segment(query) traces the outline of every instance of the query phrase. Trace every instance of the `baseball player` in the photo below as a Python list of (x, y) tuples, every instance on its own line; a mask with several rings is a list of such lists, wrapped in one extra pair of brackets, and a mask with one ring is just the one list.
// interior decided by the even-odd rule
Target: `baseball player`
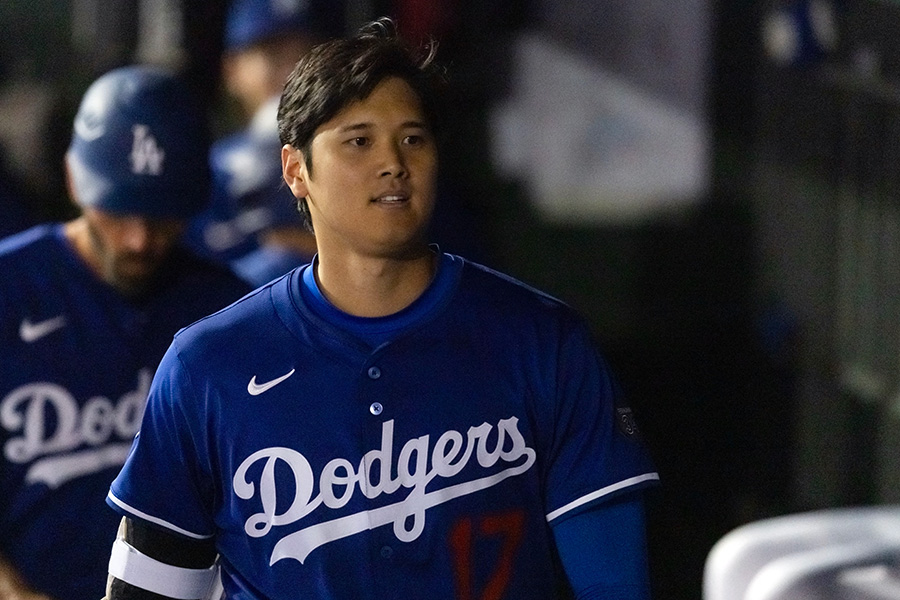
[(227, 13), (222, 64), (222, 77), (225, 89), (249, 120), (246, 127), (212, 144), (210, 159), (213, 173), (212, 202), (210, 208), (193, 220), (188, 231), (188, 240), (199, 253), (229, 265), (238, 274), (253, 285), (260, 285), (311, 259), (315, 251), (315, 238), (304, 225), (295, 208), (295, 200), (283, 183), (279, 160), (281, 144), (278, 137), (276, 113), (282, 88), (296, 61), (316, 43), (343, 34), (343, 3), (333, 0), (233, 0)]
[(384, 19), (365, 25), (355, 37), (321, 44), (299, 62), (285, 87), (278, 113), (284, 179), (315, 230), (318, 252), (313, 263), (295, 269), (220, 312), (179, 332), (155, 376), (141, 429), (127, 461), (106, 500), (124, 518), (111, 554), (108, 598), (201, 598), (214, 574), (217, 555), (226, 599), (422, 599), (441, 600), (587, 598), (645, 599), (650, 597), (641, 489), (659, 480), (627, 406), (623, 404), (584, 320), (564, 304), (513, 279), (428, 244), (425, 235), (435, 196), (437, 67), (428, 51), (421, 54), (396, 36), (393, 21)]
[(249, 291), (245, 283), (226, 270), (200, 261), (175, 246), (186, 222), (207, 200), (208, 174), (203, 116), (177, 78), (159, 69), (134, 66), (111, 71), (89, 86), (78, 111), (66, 162), (71, 199), (82, 209), (79, 217), (69, 222), (39, 225), (0, 241), (0, 450), (0, 597), (10, 599), (95, 600), (102, 596), (117, 517), (103, 504), (109, 485), (124, 462), (139, 425), (152, 376), (176, 330), (234, 301)]

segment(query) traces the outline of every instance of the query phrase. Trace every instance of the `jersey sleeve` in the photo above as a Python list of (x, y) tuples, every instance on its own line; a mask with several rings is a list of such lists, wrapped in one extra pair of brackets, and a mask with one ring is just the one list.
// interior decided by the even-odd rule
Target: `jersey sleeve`
[(195, 409), (204, 402), (194, 392), (190, 379), (178, 355), (177, 345), (173, 342), (162, 360), (152, 383), (140, 430), (135, 438), (127, 461), (110, 487), (106, 502), (122, 515), (148, 522), (189, 538), (204, 539), (213, 536), (212, 488), (205, 442), (205, 428)]
[(634, 417), (585, 323), (577, 322), (562, 339), (556, 370), (556, 404), (554, 417), (555, 427), (545, 474), (547, 519), (551, 523), (572, 516), (600, 503), (657, 483), (659, 478)]
[(577, 600), (595, 599), (646, 600), (650, 599), (650, 584), (643, 500), (636, 497), (629, 497), (618, 501), (607, 502), (566, 519), (560, 519), (551, 527), (562, 565)]

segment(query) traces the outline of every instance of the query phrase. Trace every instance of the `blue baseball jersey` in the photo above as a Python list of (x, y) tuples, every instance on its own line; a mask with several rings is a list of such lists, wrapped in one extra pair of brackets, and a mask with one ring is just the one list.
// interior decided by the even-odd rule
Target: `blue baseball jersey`
[(124, 462), (139, 425), (153, 374), (176, 330), (240, 298), (249, 289), (230, 273), (187, 256), (174, 256), (155, 293), (130, 302), (96, 277), (73, 251), (64, 236), (62, 224), (40, 225), (0, 241), (0, 350), (0, 497), (0, 553), (15, 566), (31, 586), (59, 600), (96, 600), (103, 595), (110, 550), (119, 518), (103, 503), (110, 484)]
[(111, 487), (107, 502), (119, 512), (194, 539), (214, 538), (220, 556), (226, 597), (245, 600), (427, 598), (441, 600), (491, 597), (521, 600), (554, 598), (563, 578), (550, 525), (620, 494), (654, 483), (659, 479), (584, 321), (568, 306), (508, 277), (449, 254), (443, 254), (435, 280), (414, 304), (391, 317), (364, 319), (340, 313), (316, 293), (311, 266), (299, 268), (176, 335), (153, 382), (143, 423), (127, 463)]

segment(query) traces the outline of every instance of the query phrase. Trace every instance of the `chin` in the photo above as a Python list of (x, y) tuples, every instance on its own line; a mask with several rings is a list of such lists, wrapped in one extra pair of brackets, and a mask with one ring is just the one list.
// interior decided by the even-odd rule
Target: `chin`
[(145, 295), (154, 285), (156, 277), (156, 270), (147, 268), (149, 269), (141, 269), (139, 273), (135, 272), (126, 273), (118, 272), (107, 278), (107, 282), (122, 294), (129, 297), (133, 297)]

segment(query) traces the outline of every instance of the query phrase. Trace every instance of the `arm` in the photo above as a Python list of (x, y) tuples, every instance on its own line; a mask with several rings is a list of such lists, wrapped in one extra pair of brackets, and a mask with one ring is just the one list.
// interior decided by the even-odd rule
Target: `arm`
[[(215, 562), (216, 550), (212, 540), (193, 540), (172, 534), (139, 521), (125, 517), (121, 522), (116, 544), (126, 543), (130, 548), (127, 557), (118, 561), (119, 567), (113, 567), (115, 559), (111, 561), (111, 572), (108, 580), (105, 600), (159, 600), (169, 598), (196, 599), (204, 598), (204, 594), (195, 594), (184, 590), (197, 586), (184, 584), (203, 580), (204, 574)], [(142, 581), (142, 573), (153, 575), (143, 580), (153, 582), (140, 586), (133, 582)], [(116, 557), (116, 548), (112, 554)], [(125, 546), (118, 546), (121, 551)], [(209, 584), (213, 583), (210, 575)]]
[(35, 591), (25, 583), (15, 568), (2, 557), (0, 557), (0, 599), (5, 600), (52, 600), (47, 596)]
[(621, 499), (598, 505), (551, 525), (561, 561), (577, 600), (607, 599), (616, 600), (648, 600), (650, 596), (649, 575), (643, 502), (640, 496), (631, 495)]

